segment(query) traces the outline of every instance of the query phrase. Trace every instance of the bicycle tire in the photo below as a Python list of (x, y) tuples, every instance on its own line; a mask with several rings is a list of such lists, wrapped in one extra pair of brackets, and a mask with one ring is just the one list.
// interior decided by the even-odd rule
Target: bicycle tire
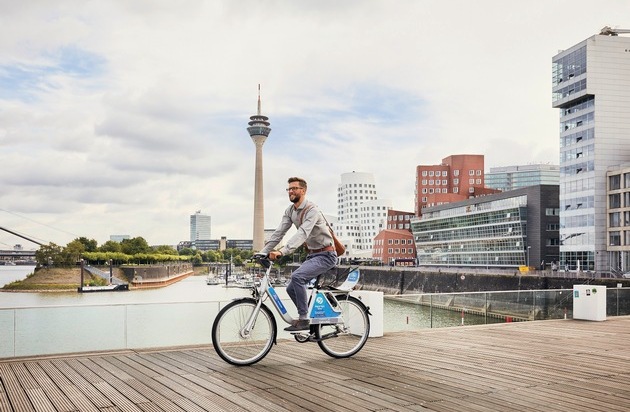
[(347, 358), (359, 352), (365, 344), (369, 336), (370, 322), (367, 307), (358, 299), (348, 295), (336, 297), (342, 313), (342, 322), (337, 324), (316, 325), (316, 332), (317, 342), (322, 351), (328, 355), (335, 358)]
[(238, 366), (245, 366), (254, 364), (264, 358), (269, 352), (276, 341), (277, 327), (275, 319), (270, 310), (263, 303), (253, 327), (248, 336), (242, 336), (240, 332), (258, 303), (254, 298), (244, 298), (233, 301), (220, 310), (214, 321), (212, 329), (212, 342), (216, 352), (227, 363)]

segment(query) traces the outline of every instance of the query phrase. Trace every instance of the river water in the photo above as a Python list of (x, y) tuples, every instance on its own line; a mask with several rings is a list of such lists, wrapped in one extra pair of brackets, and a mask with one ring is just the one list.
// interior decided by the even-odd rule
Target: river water
[[(221, 285), (206, 285), (204, 276), (191, 276), (167, 287), (153, 289), (135, 290), (120, 292), (79, 293), (75, 291), (63, 292), (0, 292), (0, 308), (15, 308), (49, 306), (58, 306), (151, 303), (196, 302), (228, 301), (234, 298), (251, 295), (249, 289), (227, 288)], [(485, 323), (484, 317), (468, 315), (463, 323), (461, 313), (445, 310), (431, 310), (427, 307), (384, 299), (383, 332), (391, 332), (436, 327), (442, 327)], [(34, 270), (34, 266), (0, 266), (0, 287), (13, 281), (23, 279)], [(281, 298), (287, 297), (284, 288), (277, 288)]]

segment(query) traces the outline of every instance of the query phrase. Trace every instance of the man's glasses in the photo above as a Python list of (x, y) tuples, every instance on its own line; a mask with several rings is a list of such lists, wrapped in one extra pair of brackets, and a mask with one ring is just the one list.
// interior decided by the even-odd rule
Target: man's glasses
[(294, 192), (302, 188), (300, 187), (290, 187), (286, 189), (287, 192), (294, 191)]

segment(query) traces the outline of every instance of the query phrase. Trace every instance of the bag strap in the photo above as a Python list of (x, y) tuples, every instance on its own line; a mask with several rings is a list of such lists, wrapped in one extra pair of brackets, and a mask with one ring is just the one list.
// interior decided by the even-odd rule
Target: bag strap
[(300, 220), (299, 218), (300, 226), (301, 226), (303, 222), (304, 216), (308, 210), (309, 210), (314, 206), (311, 204), (304, 208), (300, 214)]

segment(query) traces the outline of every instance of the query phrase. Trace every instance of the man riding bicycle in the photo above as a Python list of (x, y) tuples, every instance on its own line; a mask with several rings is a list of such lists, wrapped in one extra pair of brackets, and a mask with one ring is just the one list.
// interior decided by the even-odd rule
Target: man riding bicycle
[[(288, 294), (297, 308), (299, 318), (284, 330), (294, 332), (309, 329), (307, 285), (311, 280), (331, 269), (336, 265), (337, 257), (333, 244), (333, 239), (325, 218), (314, 203), (306, 199), (307, 183), (304, 179), (297, 177), (289, 177), (287, 190), (289, 198), (292, 204), (285, 211), (278, 227), (270, 237), (268, 242), (259, 253), (269, 255), (270, 260), (275, 260), (284, 255), (290, 254), (304, 243), (308, 249), (308, 256), (301, 266), (292, 273), (290, 281), (286, 288)], [(283, 238), (293, 224), (299, 230), (277, 251), (272, 250)]]

